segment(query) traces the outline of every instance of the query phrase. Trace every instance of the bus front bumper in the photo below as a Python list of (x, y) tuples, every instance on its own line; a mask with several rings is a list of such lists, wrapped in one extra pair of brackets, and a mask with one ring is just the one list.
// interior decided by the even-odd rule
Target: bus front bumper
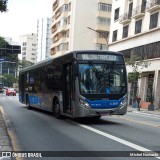
[(76, 116), (77, 117), (90, 117), (99, 116), (114, 115), (122, 115), (126, 114), (127, 110), (127, 104), (125, 104), (125, 105), (117, 107), (117, 108), (100, 109), (93, 109), (89, 107), (87, 108), (80, 105), (79, 107), (80, 109)]

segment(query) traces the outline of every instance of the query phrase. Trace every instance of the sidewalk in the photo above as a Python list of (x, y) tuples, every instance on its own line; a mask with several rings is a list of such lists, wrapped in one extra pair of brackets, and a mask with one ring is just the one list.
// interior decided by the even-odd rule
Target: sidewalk
[(160, 109), (154, 111), (150, 111), (147, 109), (142, 109), (141, 107), (139, 112), (137, 109), (138, 108), (133, 108), (132, 106), (128, 106), (127, 111), (128, 112), (136, 112), (134, 111), (138, 112), (151, 114), (160, 115)]
[(2, 114), (3, 114), (2, 108), (0, 106), (0, 152), (7, 151), (13, 151), (11, 143), (9, 137), (7, 130), (7, 128), (6, 124), (4, 120), (4, 118)]

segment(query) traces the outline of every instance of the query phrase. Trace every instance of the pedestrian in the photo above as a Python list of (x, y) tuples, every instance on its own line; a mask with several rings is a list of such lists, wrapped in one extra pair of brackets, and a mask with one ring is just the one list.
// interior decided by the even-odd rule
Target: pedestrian
[(140, 103), (141, 99), (140, 96), (137, 96), (136, 99), (138, 106), (137, 105), (137, 110), (140, 111)]

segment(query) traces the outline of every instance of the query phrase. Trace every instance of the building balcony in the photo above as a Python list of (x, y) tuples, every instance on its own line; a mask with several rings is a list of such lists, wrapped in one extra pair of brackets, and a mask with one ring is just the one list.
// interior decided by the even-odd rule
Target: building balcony
[(105, 17), (106, 19), (106, 17), (110, 18), (111, 16), (111, 12), (98, 11), (96, 15), (98, 17)]
[(60, 0), (59, 2), (59, 6), (63, 6), (65, 4), (69, 4), (69, 0)]
[(58, 10), (55, 14), (55, 19), (59, 19), (57, 18), (61, 16), (62, 17), (68, 17), (68, 13), (69, 12), (65, 11)]
[(153, 0), (149, 3), (147, 3), (147, 5), (146, 9), (149, 13), (150, 12), (160, 9), (160, 0)]
[(101, 24), (97, 24), (95, 28), (95, 30), (104, 31), (109, 31), (110, 30), (110, 26)]
[(98, 44), (96, 43), (101, 44), (107, 44), (106, 39), (104, 38), (95, 38), (94, 41), (95, 44)]
[(58, 24), (54, 24), (54, 25), (51, 30), (52, 34), (56, 31), (57, 31), (58, 26), (56, 25)]
[(142, 6), (139, 6), (134, 9), (133, 8), (132, 14), (132, 18), (139, 18), (145, 15), (145, 11), (146, 7), (144, 5), (140, 5)]
[(60, 45), (61, 43), (65, 43), (69, 40), (65, 37), (59, 37), (57, 38), (58, 39), (54, 38), (53, 43), (51, 46), (51, 48), (55, 48), (53, 47)]
[(128, 12), (124, 14), (119, 17), (119, 23), (122, 24), (129, 23), (131, 20), (132, 13)]
[(67, 31), (68, 29), (67, 25), (66, 24), (58, 26), (57, 32), (59, 33), (60, 32)]
[(53, 4), (52, 8), (54, 12), (56, 9), (59, 5), (59, 0), (56, 0)]

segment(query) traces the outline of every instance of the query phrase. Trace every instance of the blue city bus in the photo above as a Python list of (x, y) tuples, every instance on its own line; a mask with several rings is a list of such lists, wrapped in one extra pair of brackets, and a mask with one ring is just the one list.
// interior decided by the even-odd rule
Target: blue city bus
[(55, 117), (59, 118), (62, 116), (67, 116), (72, 118), (81, 117), (96, 117), (98, 118), (105, 115), (122, 115), (126, 114), (127, 108), (127, 76), (125, 64), (123, 56), (121, 53), (108, 51), (93, 51), (74, 51), (55, 58), (51, 58), (21, 70), (20, 69), (19, 76), (19, 101), (27, 105), (29, 109), (33, 108), (37, 108), (48, 111), (52, 112)]

